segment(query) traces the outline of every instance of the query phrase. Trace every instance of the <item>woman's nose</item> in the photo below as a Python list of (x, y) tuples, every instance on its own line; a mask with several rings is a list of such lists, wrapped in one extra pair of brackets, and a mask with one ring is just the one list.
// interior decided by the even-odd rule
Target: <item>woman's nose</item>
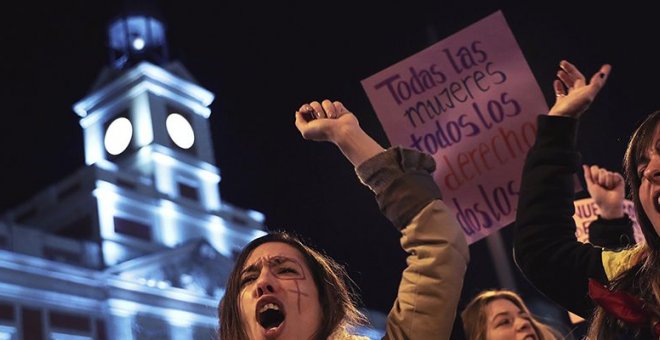
[(516, 331), (525, 331), (530, 329), (531, 327), (531, 322), (526, 318), (524, 318), (520, 317), (516, 319), (516, 326), (515, 324)]
[(266, 294), (271, 294), (276, 292), (276, 283), (272, 281), (275, 280), (274, 279), (268, 270), (266, 270), (258, 277), (256, 285), (256, 297), (260, 297)]
[(653, 157), (653, 159), (651, 160), (646, 168), (643, 173), (643, 177), (645, 178), (649, 181), (653, 183), (660, 183), (660, 159), (657, 158), (659, 157)]

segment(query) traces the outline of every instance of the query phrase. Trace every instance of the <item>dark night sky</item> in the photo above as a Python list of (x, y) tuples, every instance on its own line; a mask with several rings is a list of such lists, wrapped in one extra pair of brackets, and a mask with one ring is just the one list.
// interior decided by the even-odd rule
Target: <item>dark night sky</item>
[[(602, 4), (571, 9), (569, 2), (546, 2), (546, 6), (530, 5), (531, 1), (434, 1), (380, 2), (271, 2), (267, 5), (249, 1), (163, 1), (158, 4), (167, 23), (171, 58), (180, 60), (203, 86), (216, 94), (211, 121), (217, 164), (222, 169), (221, 196), (231, 204), (264, 212), (270, 228), (294, 230), (347, 266), (368, 306), (386, 312), (394, 296), (405, 257), (398, 244), (398, 235), (380, 215), (369, 191), (358, 183), (349, 164), (333, 146), (303, 141), (293, 124), (293, 113), (302, 103), (327, 98), (340, 100), (358, 116), (365, 130), (386, 146), (387, 140), (359, 81), (431, 45), (430, 30), (441, 40), (501, 8), (549, 104), (553, 97), (551, 84), (560, 58), (573, 61), (591, 75), (604, 62), (613, 63), (613, 71), (606, 88), (580, 128), (580, 144), (586, 162), (602, 164), (618, 171), (626, 140), (638, 119), (657, 108), (659, 70), (657, 53), (658, 27), (651, 8), (604, 8)], [(29, 3), (11, 2), (2, 7), (0, 25), (2, 99), (0, 211), (14, 206), (83, 165), (82, 131), (70, 106), (85, 95), (108, 59), (105, 44), (105, 24), (118, 8), (115, 2), (80, 1)], [(464, 292), (465, 297), (497, 285), (483, 240), (472, 246), (472, 260)], [(502, 235), (508, 243), (511, 231), (505, 230)]]

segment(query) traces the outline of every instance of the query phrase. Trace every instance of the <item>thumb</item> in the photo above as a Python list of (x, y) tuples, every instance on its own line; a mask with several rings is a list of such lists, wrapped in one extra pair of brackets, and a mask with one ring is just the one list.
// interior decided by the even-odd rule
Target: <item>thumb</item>
[(304, 117), (302, 112), (298, 111), (296, 111), (295, 114), (295, 125), (297, 129), (301, 132), (303, 132), (307, 127), (307, 126), (309, 123)]

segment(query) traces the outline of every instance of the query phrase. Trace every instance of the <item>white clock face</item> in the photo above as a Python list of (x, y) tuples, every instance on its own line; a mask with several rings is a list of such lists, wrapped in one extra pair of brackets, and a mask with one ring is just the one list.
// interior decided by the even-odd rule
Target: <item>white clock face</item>
[(193, 129), (189, 121), (185, 117), (180, 114), (176, 113), (171, 113), (166, 120), (166, 125), (167, 131), (170, 137), (175, 144), (183, 149), (189, 149), (194, 143), (195, 138)]
[(104, 145), (107, 152), (112, 155), (117, 155), (123, 152), (129, 146), (133, 133), (133, 128), (130, 120), (124, 117), (116, 118), (108, 127), (104, 139)]

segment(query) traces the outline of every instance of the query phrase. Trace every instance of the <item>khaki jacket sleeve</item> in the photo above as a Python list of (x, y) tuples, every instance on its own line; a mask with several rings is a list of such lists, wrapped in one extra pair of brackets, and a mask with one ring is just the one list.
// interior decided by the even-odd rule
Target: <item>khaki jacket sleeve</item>
[(431, 175), (435, 168), (435, 163), (430, 156), (406, 149), (392, 148), (361, 164), (356, 170), (362, 182), (374, 191), (379, 205), (383, 212), (401, 232), (401, 245), (408, 255), (406, 268), (403, 272), (396, 300), (388, 316), (385, 339), (449, 339), (454, 321), (463, 283), (463, 279), (469, 259), (468, 248), (465, 238), (453, 214), (440, 199), (440, 193)]

